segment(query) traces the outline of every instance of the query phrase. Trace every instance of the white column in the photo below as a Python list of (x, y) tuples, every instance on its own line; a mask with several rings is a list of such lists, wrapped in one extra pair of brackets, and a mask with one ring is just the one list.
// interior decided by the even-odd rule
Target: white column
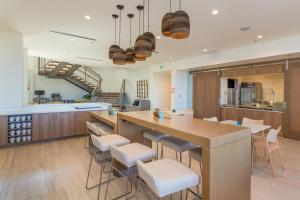
[(0, 91), (0, 96), (1, 94), (0, 103), (0, 108), (15, 107), (21, 107), (23, 104), (23, 77), (24, 55), (23, 42), (22, 35), (18, 33), (8, 32), (4, 31), (0, 31)]

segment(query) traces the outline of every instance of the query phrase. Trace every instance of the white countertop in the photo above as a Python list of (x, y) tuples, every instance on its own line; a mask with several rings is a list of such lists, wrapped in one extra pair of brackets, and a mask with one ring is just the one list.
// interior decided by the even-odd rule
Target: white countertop
[[(0, 115), (10, 115), (29, 114), (42, 113), (63, 112), (71, 112), (84, 111), (107, 110), (107, 109), (110, 104), (106, 103), (75, 103), (73, 104), (44, 104), (28, 105), (20, 107), (18, 107), (0, 108)], [(79, 107), (84, 109), (79, 109), (75, 107)]]

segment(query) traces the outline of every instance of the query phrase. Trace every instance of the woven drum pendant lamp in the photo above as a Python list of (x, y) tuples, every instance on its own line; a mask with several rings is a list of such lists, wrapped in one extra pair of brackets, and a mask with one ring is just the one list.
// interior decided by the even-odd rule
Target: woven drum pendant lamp
[(115, 27), (115, 31), (114, 34), (115, 32), (115, 37), (114, 44), (110, 46), (109, 51), (109, 59), (112, 59), (114, 54), (118, 52), (119, 52), (120, 47), (117, 45), (116, 44), (116, 21), (119, 16), (115, 14), (111, 16), (114, 18)]
[(127, 58), (127, 64), (135, 64), (136, 61), (134, 60), (135, 56), (135, 54), (133, 48), (131, 48), (131, 37), (132, 33), (131, 35), (132, 29), (131, 27), (132, 23), (132, 19), (134, 16), (133, 14), (129, 14), (127, 15), (130, 21), (130, 41), (129, 45), (130, 47), (126, 49), (125, 53)]
[[(136, 40), (134, 49), (135, 55), (138, 58), (142, 59), (146, 59), (146, 57), (150, 57), (152, 54), (152, 44), (150, 38), (144, 35), (139, 35), (137, 39)], [(139, 17), (140, 15), (142, 10), (144, 10), (144, 7), (139, 5), (137, 8), (139, 11)], [(143, 12), (143, 31), (144, 29), (144, 11)], [(144, 34), (144, 31), (143, 32)]]
[[(120, 48), (119, 52), (114, 54), (113, 57), (113, 63), (117, 65), (125, 65), (127, 62), (127, 58), (125, 54), (123, 49), (121, 48)], [(124, 8), (124, 6), (122, 5), (117, 5), (117, 7), (120, 11), (119, 29), (119, 47), (121, 44), (121, 21), (122, 23), (121, 18), (121, 12)]]
[(189, 37), (190, 33), (190, 21), (189, 16), (186, 12), (181, 10), (181, 0), (179, 0), (179, 11), (176, 11), (174, 14), (173, 18), (170, 19), (170, 29), (171, 37), (174, 39), (185, 39)]
[(147, 33), (146, 31), (143, 35), (147, 37), (148, 37), (152, 44), (152, 51), (155, 51), (156, 45), (156, 41), (155, 37), (153, 33), (149, 31), (150, 27), (150, 21), (149, 23), (150, 17), (150, 4), (149, 0), (148, 1), (148, 18)]
[(162, 25), (161, 30), (163, 35), (167, 37), (170, 37), (171, 36), (170, 29), (170, 20), (173, 18), (174, 14), (173, 12), (172, 14), (172, 0), (170, 0), (170, 12), (166, 13), (163, 18), (162, 21)]

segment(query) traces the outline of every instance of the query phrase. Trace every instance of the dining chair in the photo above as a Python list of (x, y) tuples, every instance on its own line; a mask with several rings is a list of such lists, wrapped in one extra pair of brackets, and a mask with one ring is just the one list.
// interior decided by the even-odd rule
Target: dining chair
[[(242, 126), (249, 127), (252, 125), (264, 125), (264, 120), (257, 120), (251, 119), (244, 117), (242, 121)], [(260, 139), (264, 139), (264, 133), (263, 131), (261, 136), (255, 135), (256, 136), (252, 136), (252, 139), (256, 140)]]
[(203, 120), (208, 121), (214, 122), (218, 122), (218, 118), (217, 117), (214, 117), (210, 118), (203, 118)]
[(280, 133), (281, 129), (281, 127), (280, 126), (277, 130), (275, 129), (271, 129), (268, 133), (265, 140), (264, 141), (260, 140), (255, 142), (253, 148), (254, 146), (254, 149), (259, 146), (262, 146), (267, 154), (268, 161), (270, 164), (272, 170), (272, 174), (275, 178), (275, 173), (272, 156), (272, 152), (277, 151), (278, 151), (282, 167), (282, 169), (286, 169), (284, 167), (284, 163), (282, 157), (281, 150), (280, 152), (280, 147), (278, 141), (278, 134)]

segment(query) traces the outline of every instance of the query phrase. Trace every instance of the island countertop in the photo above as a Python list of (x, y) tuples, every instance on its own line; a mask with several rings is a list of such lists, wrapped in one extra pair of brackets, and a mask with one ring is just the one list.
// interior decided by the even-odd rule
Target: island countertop
[(71, 112), (84, 111), (103, 110), (107, 110), (109, 104), (100, 102), (98, 103), (84, 103), (64, 104), (45, 104), (27, 105), (20, 107), (16, 107), (0, 108), (0, 115), (11, 115), (30, 114), (42, 113), (61, 112)]
[(250, 137), (250, 130), (246, 128), (237, 126), (218, 123), (206, 121), (199, 119), (193, 118), (192, 113), (186, 113), (183, 115), (175, 116), (171, 119), (161, 118), (154, 117), (152, 111), (141, 111), (137, 112), (118, 113), (118, 118), (124, 120), (158, 131), (184, 139), (204, 147), (212, 148), (226, 143), (246, 137)]

